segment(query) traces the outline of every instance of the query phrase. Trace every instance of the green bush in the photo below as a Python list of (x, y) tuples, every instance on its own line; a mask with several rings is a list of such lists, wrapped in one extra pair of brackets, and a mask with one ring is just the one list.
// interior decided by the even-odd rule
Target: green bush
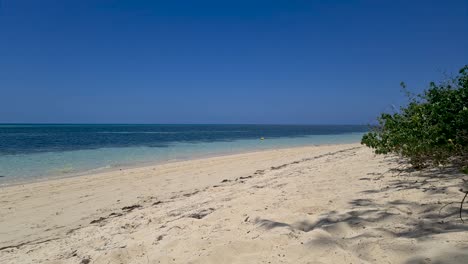
[[(374, 149), (376, 154), (396, 154), (405, 159), (416, 169), (432, 166), (437, 166), (449, 164), (458, 166), (464, 171), (468, 171), (468, 65), (459, 70), (459, 75), (449, 81), (442, 82), (438, 84), (432, 82), (427, 90), (420, 94), (414, 96), (407, 92), (409, 102), (406, 106), (402, 107), (395, 114), (383, 113), (378, 119), (378, 125), (374, 126), (371, 131), (363, 136), (361, 143)], [(407, 90), (403, 83), (402, 87)]]

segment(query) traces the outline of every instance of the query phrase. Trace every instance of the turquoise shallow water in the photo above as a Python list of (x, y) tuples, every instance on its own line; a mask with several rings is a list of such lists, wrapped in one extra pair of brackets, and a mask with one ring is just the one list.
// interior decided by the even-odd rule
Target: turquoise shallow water
[[(366, 128), (362, 126), (241, 126), (237, 125), (223, 126), (180, 126), (165, 126), (161, 125), (151, 126), (128, 126), (114, 125), (100, 126), (78, 125), (70, 127), (58, 126), (4, 126), (0, 125), (0, 176), (0, 184), (4, 184), (60, 177), (65, 177), (108, 169), (133, 166), (143, 164), (190, 159), (200, 157), (260, 150), (310, 145), (348, 143), (359, 142)], [(265, 136), (265, 141), (259, 138)]]

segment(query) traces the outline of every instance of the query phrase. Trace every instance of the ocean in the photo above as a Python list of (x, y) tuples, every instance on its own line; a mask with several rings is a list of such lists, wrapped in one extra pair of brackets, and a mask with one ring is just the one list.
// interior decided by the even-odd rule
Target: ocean
[(106, 125), (101, 125), (9, 124), (0, 125), (0, 185), (61, 177), (66, 177), (100, 171), (107, 169), (128, 167), (170, 161), (185, 160), (194, 158), (259, 150), (300, 146), (359, 142), (363, 133), (368, 130), (368, 126), (358, 125)]

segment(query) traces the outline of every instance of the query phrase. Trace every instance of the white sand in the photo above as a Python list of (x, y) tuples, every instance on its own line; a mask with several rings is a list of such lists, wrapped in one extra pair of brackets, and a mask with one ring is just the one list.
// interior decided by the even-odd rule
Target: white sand
[[(394, 174), (386, 172), (397, 164), (391, 159), (373, 155), (371, 151), (357, 144), (283, 149), (195, 160), (1, 188), (0, 199), (0, 263), (468, 263), (468, 226), (458, 219), (458, 204), (449, 205), (438, 212), (445, 203), (461, 200), (462, 194), (458, 191), (459, 177), (443, 174), (436, 179), (433, 173)], [(121, 209), (128, 206), (138, 206), (132, 209)]]

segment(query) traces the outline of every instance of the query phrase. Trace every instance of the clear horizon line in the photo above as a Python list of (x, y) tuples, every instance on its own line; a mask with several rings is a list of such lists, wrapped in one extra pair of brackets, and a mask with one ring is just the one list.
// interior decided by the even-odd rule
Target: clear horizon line
[(324, 125), (322, 126), (331, 125), (356, 126), (363, 126), (371, 124), (354, 123), (356, 124), (350, 123), (107, 123), (105, 122), (101, 123), (95, 122), (97, 123), (73, 123), (65, 122), (61, 123), (49, 122), (8, 122), (4, 123), (0, 122), (0, 125), (299, 125)]

